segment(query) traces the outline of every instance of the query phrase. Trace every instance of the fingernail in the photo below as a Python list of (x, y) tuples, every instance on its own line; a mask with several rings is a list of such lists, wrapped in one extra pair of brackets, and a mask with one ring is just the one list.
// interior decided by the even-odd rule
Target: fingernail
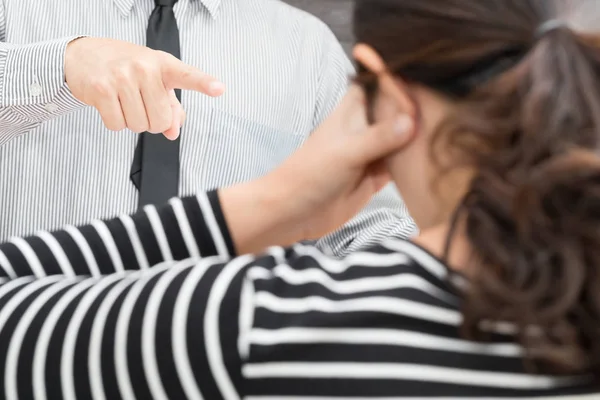
[(225, 85), (221, 82), (218, 81), (214, 81), (209, 84), (209, 90), (211, 94), (215, 94), (216, 95), (222, 93), (225, 89)]
[(412, 119), (406, 115), (403, 114), (398, 117), (395, 123), (394, 130), (397, 134), (402, 135), (403, 135), (409, 132), (412, 128)]

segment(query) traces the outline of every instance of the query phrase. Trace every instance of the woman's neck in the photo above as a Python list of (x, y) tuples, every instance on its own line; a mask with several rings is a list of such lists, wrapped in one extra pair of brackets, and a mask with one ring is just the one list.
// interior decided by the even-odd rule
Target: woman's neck
[[(446, 262), (450, 268), (462, 274), (468, 275), (469, 256), (472, 254), (468, 240), (465, 235), (460, 223), (456, 228), (453, 237)], [(440, 259), (444, 259), (446, 250), (447, 238), (450, 231), (450, 224), (444, 223), (424, 230), (417, 236), (412, 239), (413, 242), (424, 248)]]

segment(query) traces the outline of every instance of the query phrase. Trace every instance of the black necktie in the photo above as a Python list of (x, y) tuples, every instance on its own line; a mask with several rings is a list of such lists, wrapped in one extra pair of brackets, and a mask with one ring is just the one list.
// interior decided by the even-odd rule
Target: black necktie
[[(163, 135), (144, 132), (139, 137), (130, 174), (130, 178), (139, 191), (139, 208), (149, 204), (162, 204), (178, 194), (179, 176), (179, 157), (180, 139), (173, 141), (166, 139)], [(173, 7), (178, 0), (155, 0), (156, 6), (149, 19), (147, 31), (147, 46), (153, 49), (165, 51), (180, 59), (180, 48), (179, 33)], [(181, 95), (180, 90), (175, 90), (176, 96), (180, 101)]]

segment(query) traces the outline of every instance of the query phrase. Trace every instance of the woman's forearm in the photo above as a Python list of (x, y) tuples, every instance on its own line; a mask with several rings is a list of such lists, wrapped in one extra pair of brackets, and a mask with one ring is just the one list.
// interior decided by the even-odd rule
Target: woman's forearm
[[(0, 390), (8, 398), (32, 398), (41, 393), (46, 399), (91, 398), (93, 393), (108, 398), (127, 396), (141, 398), (219, 397), (216, 384), (225, 370), (241, 370), (241, 361), (237, 351), (241, 293), (247, 267), (253, 258), (248, 255), (226, 265), (233, 251), (216, 191), (182, 199), (172, 199), (169, 205), (159, 208), (147, 207), (143, 213), (1, 244), (4, 272), (8, 265), (15, 271), (0, 281)], [(86, 245), (91, 253), (90, 259), (104, 274), (120, 265), (125, 270), (100, 277), (79, 276), (65, 277), (66, 260), (60, 260), (62, 254), (76, 271), (68, 275), (96, 275), (82, 255), (80, 264), (71, 261)], [(146, 257), (147, 264), (131, 259), (136, 235), (140, 240), (139, 253)], [(191, 258), (181, 261), (167, 261), (184, 255), (190, 252), (204, 258)], [(37, 277), (30, 271), (34, 264), (42, 268)], [(29, 371), (29, 378), (23, 379), (22, 371)], [(101, 252), (110, 253), (110, 257), (100, 257)], [(72, 238), (82, 235), (80, 243)], [(158, 259), (162, 261), (159, 265), (151, 265)]]
[(284, 185), (280, 184), (281, 178), (269, 175), (261, 179), (219, 190), (220, 204), (236, 250), (238, 254), (256, 253), (270, 246), (287, 246), (304, 239), (302, 225), (298, 215), (294, 215), (294, 208), (290, 206), (289, 201), (294, 198), (294, 186), (291, 181)]
[(80, 275), (97, 276), (128, 270), (145, 269), (165, 261), (180, 260), (190, 257), (204, 257), (218, 255), (229, 257), (233, 255), (233, 247), (227, 232), (222, 232), (218, 220), (223, 220), (216, 192), (210, 192), (191, 197), (172, 199), (169, 204), (159, 207), (149, 206), (135, 215), (125, 215), (105, 221), (96, 221), (80, 227), (66, 227), (56, 232), (40, 232), (27, 238), (14, 238), (0, 245), (0, 278), (9, 279), (25, 276), (39, 277), (56, 274), (70, 276)]

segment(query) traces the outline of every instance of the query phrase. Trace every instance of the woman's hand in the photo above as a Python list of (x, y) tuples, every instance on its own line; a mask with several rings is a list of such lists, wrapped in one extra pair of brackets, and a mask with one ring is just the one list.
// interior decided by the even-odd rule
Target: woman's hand
[(311, 136), (302, 147), (278, 168), (264, 178), (220, 191), (221, 203), (234, 241), (240, 253), (258, 251), (270, 245), (288, 245), (300, 240), (321, 238), (346, 222), (363, 208), (373, 195), (389, 182), (389, 176), (382, 162), (385, 157), (398, 150), (409, 141), (412, 131), (411, 119), (403, 116), (394, 121), (386, 121), (369, 127), (366, 122), (363, 95), (360, 89), (353, 87), (336, 110)]

